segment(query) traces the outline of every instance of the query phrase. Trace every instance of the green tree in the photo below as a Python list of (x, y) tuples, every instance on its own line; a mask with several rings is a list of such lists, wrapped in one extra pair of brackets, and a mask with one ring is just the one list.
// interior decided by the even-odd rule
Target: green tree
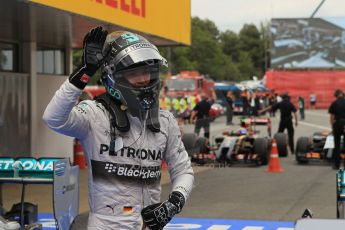
[(214, 39), (218, 39), (219, 33), (219, 31), (217, 27), (213, 21), (207, 19), (203, 20), (197, 17), (193, 17), (192, 20), (192, 39), (193, 37), (193, 31), (194, 29), (198, 29), (202, 31), (204, 31)]
[(214, 23), (208, 20), (202, 20), (196, 17), (192, 21), (192, 44), (190, 54), (191, 59), (196, 62), (196, 67), (199, 72), (203, 74), (208, 75), (214, 79), (219, 79), (226, 78), (223, 68), (226, 57), (223, 52), (219, 42), (219, 32), (217, 28)]
[(168, 59), (170, 66), (172, 74), (176, 74), (182, 70), (196, 70), (203, 74), (208, 75), (215, 79), (220, 78), (221, 72), (220, 70), (223, 56), (224, 58), (223, 53), (218, 42), (219, 32), (216, 26), (212, 21), (208, 20), (202, 20), (195, 16), (192, 20), (192, 45), (188, 47), (175, 47), (171, 48), (170, 55), (168, 53), (167, 48), (162, 48), (162, 55), (166, 55), (171, 57)]
[(224, 54), (225, 54), (231, 57), (231, 58), (234, 62), (238, 62), (239, 61), (240, 41), (240, 40), (237, 34), (231, 31), (227, 30), (226, 31), (221, 33), (219, 39), (220, 37), (220, 44)]
[(243, 80), (252, 79), (253, 76), (258, 76), (257, 73), (258, 72), (256, 68), (255, 68), (250, 56), (250, 53), (243, 51), (241, 51), (239, 57), (239, 61), (237, 65), (238, 69), (240, 73), (240, 76), (238, 80)]
[(256, 75), (261, 76), (263, 71), (262, 64), (264, 61), (264, 48), (260, 33), (259, 31), (254, 24), (245, 24), (242, 29), (241, 29), (239, 34), (240, 44), (240, 50), (248, 53), (253, 63), (253, 64), (257, 71)]
[[(225, 80), (229, 81), (249, 79), (253, 75), (261, 76), (261, 67), (258, 60), (261, 57), (258, 51), (261, 46), (260, 34), (254, 25), (245, 25), (240, 35), (228, 30), (220, 33), (215, 24), (209, 20), (203, 20), (195, 16), (192, 20), (192, 44), (188, 47), (175, 47), (170, 49), (169, 62), (172, 74), (175, 74), (182, 70), (197, 70), (201, 73), (209, 76), (216, 80)], [(169, 54), (166, 51), (167, 48), (163, 48), (162, 54)], [(246, 54), (239, 55), (242, 52), (246, 52)], [(245, 65), (250, 69), (244, 69)]]
[(189, 47), (165, 47), (159, 49), (162, 56), (166, 58), (168, 62), (169, 66), (169, 70), (171, 71), (171, 74), (176, 74), (183, 70), (195, 70), (197, 67), (196, 62), (191, 59), (190, 56), (191, 48)]
[(236, 81), (241, 80), (241, 76), (238, 68), (236, 64), (236, 63), (233, 62), (231, 57), (227, 55), (223, 54), (222, 63), (220, 64), (222, 64), (221, 68), (219, 68), (220, 74), (217, 80), (228, 81)]

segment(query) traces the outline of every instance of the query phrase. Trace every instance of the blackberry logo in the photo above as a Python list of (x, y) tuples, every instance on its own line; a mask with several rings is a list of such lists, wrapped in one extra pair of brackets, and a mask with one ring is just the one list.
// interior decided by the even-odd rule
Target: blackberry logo
[(112, 162), (106, 162), (91, 160), (92, 170), (94, 172), (93, 176), (100, 179), (105, 180), (111, 179), (115, 177), (131, 179), (136, 180), (138, 179), (147, 181), (148, 183), (155, 182), (161, 177), (160, 165), (152, 166), (145, 166), (128, 164)]
[(116, 172), (116, 168), (117, 168), (114, 164), (110, 163), (106, 163), (105, 168), (105, 170), (109, 172), (109, 173), (114, 172)]

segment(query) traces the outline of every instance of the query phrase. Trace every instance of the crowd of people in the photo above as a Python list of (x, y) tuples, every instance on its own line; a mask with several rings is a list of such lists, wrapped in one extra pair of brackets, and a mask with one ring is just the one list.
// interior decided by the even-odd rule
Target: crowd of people
[(184, 122), (182, 123), (188, 122), (189, 124), (192, 111), (198, 102), (201, 101), (201, 94), (197, 94), (196, 96), (192, 95), (178, 95), (174, 97), (168, 96), (168, 88), (165, 86), (162, 91), (160, 95), (159, 101), (160, 109), (169, 111), (177, 118), (179, 123)]
[[(230, 91), (225, 92), (226, 125), (230, 126), (234, 125), (233, 121), (234, 109), (239, 100), (242, 107), (242, 116), (262, 116), (269, 112), (269, 117), (275, 117), (277, 109), (280, 111), (280, 120), (277, 132), (281, 133), (287, 130), (288, 136), (288, 142), (291, 154), (295, 154), (294, 137), (294, 126), (298, 126), (298, 120), (304, 120), (306, 107), (304, 98), (301, 96), (297, 96), (297, 107), (292, 103), (290, 96), (287, 92), (280, 94), (276, 93), (274, 90), (263, 92), (256, 90), (251, 90), (245, 89), (240, 94), (236, 94), (236, 92)], [(160, 96), (160, 108), (171, 112), (175, 117), (179, 124), (191, 123), (195, 124), (194, 132), (199, 135), (201, 129), (204, 128), (204, 137), (209, 138), (210, 134), (210, 121), (209, 113), (211, 106), (215, 101), (215, 98), (210, 98), (202, 92), (197, 95), (181, 95), (174, 97), (167, 96), (168, 90), (165, 86)], [(337, 89), (334, 94), (336, 99), (329, 108), (329, 112), (331, 116), (330, 120), (334, 137), (334, 151), (333, 156), (334, 168), (339, 168), (340, 164), (340, 150), (345, 148), (345, 141), (341, 149), (340, 143), (341, 136), (345, 134), (345, 99), (343, 91)], [(309, 96), (309, 109), (315, 109), (316, 103), (316, 94), (312, 92)], [(299, 117), (296, 115), (299, 111)]]
[[(230, 103), (232, 103), (232, 109), (236, 106), (235, 100), (240, 101), (239, 103), (242, 107), (242, 111), (241, 115), (246, 116), (261, 116), (264, 114), (260, 114), (259, 111), (269, 106), (273, 107), (273, 105), (283, 101), (283, 96), (288, 93), (278, 94), (273, 90), (269, 91), (261, 92), (257, 90), (253, 90), (251, 91), (246, 89), (241, 92), (240, 96), (236, 98), (232, 92), (228, 92), (228, 97), (226, 98), (231, 98)], [(305, 119), (305, 114), (304, 112), (305, 108), (305, 104), (303, 96), (298, 96), (298, 109), (300, 113), (300, 119), (303, 120)], [(269, 112), (269, 117), (275, 117), (276, 111), (273, 109), (267, 109), (263, 113)]]
[(180, 126), (181, 131), (183, 132), (183, 124), (195, 124), (195, 129), (194, 131), (198, 136), (202, 128), (204, 129), (204, 137), (209, 138), (210, 123), (211, 121), (210, 112), (212, 104), (216, 101), (216, 96), (214, 92), (211, 97), (203, 92), (199, 92), (198, 94), (194, 95), (193, 94), (187, 95), (177, 95), (173, 97), (168, 95), (168, 89), (165, 85), (162, 90), (160, 95), (159, 100), (160, 109), (169, 111), (173, 114), (177, 121)]

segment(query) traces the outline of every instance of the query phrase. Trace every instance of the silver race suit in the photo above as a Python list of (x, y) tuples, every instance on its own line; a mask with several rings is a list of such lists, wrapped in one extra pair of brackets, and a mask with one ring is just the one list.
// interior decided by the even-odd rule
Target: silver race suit
[(88, 100), (77, 103), (82, 91), (73, 85), (67, 80), (55, 94), (44, 112), (43, 119), (50, 128), (62, 134), (78, 138), (82, 144), (88, 165), (89, 202), (90, 212), (88, 223), (88, 229), (142, 229), (141, 209), (148, 205), (160, 202), (161, 187), (160, 183), (161, 173), (160, 168), (162, 160), (166, 160), (172, 184), (172, 191), (180, 191), (187, 199), (192, 189), (194, 179), (193, 170), (187, 153), (181, 140), (180, 130), (174, 117), (170, 112), (161, 110), (159, 114), (160, 132), (155, 133), (146, 128), (139, 119), (127, 113), (131, 129), (127, 133), (116, 132), (115, 151), (109, 151), (111, 139), (110, 132), (110, 115), (100, 102)]

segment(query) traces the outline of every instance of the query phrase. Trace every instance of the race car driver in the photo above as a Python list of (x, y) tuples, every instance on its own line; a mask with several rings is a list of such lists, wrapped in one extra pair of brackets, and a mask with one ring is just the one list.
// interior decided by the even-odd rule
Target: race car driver
[[(170, 221), (173, 216), (181, 211), (192, 189), (194, 177), (190, 161), (181, 139), (179, 128), (175, 119), (169, 111), (159, 110), (159, 70), (167, 64), (165, 60), (159, 53), (157, 48), (143, 37), (133, 33), (122, 31), (115, 32), (108, 34), (101, 26), (91, 30), (84, 38), (84, 45), (82, 66), (73, 72), (69, 79), (65, 81), (49, 103), (43, 116), (44, 120), (51, 129), (63, 134), (78, 138), (82, 143), (89, 167), (89, 198), (90, 212), (88, 222), (88, 229), (145, 229), (160, 230)], [(108, 92), (98, 97), (95, 101), (85, 100), (76, 105), (78, 99), (89, 80), (100, 67), (102, 72), (101, 80)], [(172, 191), (166, 201), (160, 203), (160, 194), (161, 190), (160, 181), (161, 174), (160, 167), (162, 160), (166, 160), (172, 183)]]

